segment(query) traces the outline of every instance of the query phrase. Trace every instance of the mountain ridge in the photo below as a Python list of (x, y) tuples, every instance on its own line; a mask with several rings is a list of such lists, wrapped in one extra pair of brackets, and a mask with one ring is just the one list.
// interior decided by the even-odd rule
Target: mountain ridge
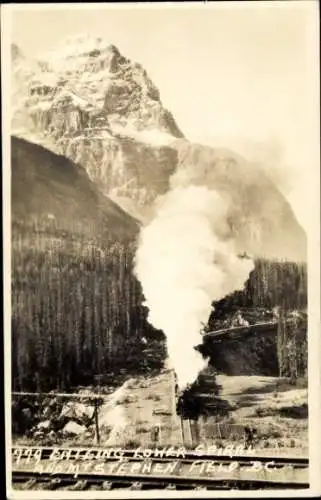
[(159, 91), (140, 64), (134, 63), (122, 55), (115, 46), (99, 38), (79, 37), (72, 38), (59, 49), (30, 68), (26, 59), (19, 55), (17, 64), (13, 64), (14, 96), (16, 100), (13, 115), (13, 129), (17, 135), (33, 142), (41, 144), (83, 166), (102, 192), (128, 212), (146, 223), (153, 216), (152, 207), (155, 199), (169, 190), (173, 177), (178, 178), (188, 174), (188, 182), (210, 185), (231, 202), (230, 222), (231, 235), (236, 237), (238, 249), (266, 257), (306, 260), (306, 235), (294, 216), (292, 209), (276, 187), (259, 168), (254, 168), (246, 159), (234, 152), (191, 143), (183, 135), (170, 112), (162, 106)]
[(55, 220), (56, 227), (67, 230), (76, 231), (86, 237), (100, 238), (104, 240), (111, 237), (117, 240), (131, 240), (135, 238), (139, 230), (139, 223), (114, 202), (101, 194), (96, 185), (91, 181), (83, 168), (64, 157), (47, 150), (43, 147), (29, 142), (23, 139), (12, 136), (11, 140), (12, 198), (12, 216), (14, 223), (18, 220), (28, 224), (33, 219), (46, 226), (45, 221), (51, 226), (50, 221)]

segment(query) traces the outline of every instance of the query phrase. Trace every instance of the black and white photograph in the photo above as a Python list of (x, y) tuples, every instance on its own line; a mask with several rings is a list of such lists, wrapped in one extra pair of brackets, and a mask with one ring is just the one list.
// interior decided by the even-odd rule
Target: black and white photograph
[(2, 100), (3, 104), (4, 345), (7, 476), (7, 499), (235, 497), (309, 496), (320, 492), (320, 359), (320, 171), (318, 2), (310, 1), (139, 3), (12, 4), (1, 7)]

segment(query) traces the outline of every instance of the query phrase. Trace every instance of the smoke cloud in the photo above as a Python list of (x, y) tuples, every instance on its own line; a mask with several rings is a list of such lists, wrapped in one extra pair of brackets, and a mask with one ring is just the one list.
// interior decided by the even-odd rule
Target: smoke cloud
[(242, 289), (253, 267), (252, 260), (238, 257), (234, 248), (234, 240), (227, 236), (229, 233), (227, 221), (229, 202), (214, 190), (202, 185), (187, 185), (186, 180), (179, 185), (179, 176), (172, 177), (172, 189), (166, 194), (158, 198), (155, 203), (153, 219), (141, 230), (139, 246), (136, 253), (136, 274), (141, 283), (149, 312), (148, 320), (154, 327), (163, 331), (166, 335), (169, 358), (177, 374), (178, 383), (181, 388), (194, 381), (205, 362), (200, 353), (193, 348), (202, 342), (201, 332), (202, 324), (207, 323), (212, 308), (212, 302), (219, 299), (236, 290)]

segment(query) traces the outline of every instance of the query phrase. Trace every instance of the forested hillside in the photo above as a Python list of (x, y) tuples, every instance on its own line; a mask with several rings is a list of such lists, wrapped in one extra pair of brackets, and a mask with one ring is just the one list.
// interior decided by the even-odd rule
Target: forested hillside
[[(144, 367), (144, 346), (141, 341), (143, 335), (150, 340), (158, 335), (147, 323), (145, 310), (142, 304), (141, 288), (132, 273), (132, 248), (116, 243), (105, 248), (86, 241), (86, 249), (80, 240), (64, 239), (65, 248), (55, 248), (55, 240), (50, 233), (22, 237), (18, 227), (14, 227), (12, 255), (12, 310), (13, 384), (16, 389), (44, 390), (54, 387), (66, 389), (74, 385), (93, 383), (94, 376), (123, 367), (139, 369)], [(160, 348), (157, 344), (154, 362), (158, 367), (157, 352)]]
[[(240, 314), (243, 320), (251, 324), (275, 321), (279, 322), (278, 328), (261, 332), (250, 332), (237, 340), (227, 339), (218, 344), (206, 345), (204, 351), (209, 353), (211, 361), (217, 370), (230, 375), (243, 375), (294, 376), (305, 376), (308, 365), (307, 320), (307, 271), (306, 264), (280, 261), (274, 262), (258, 258), (243, 291), (234, 293), (217, 302), (213, 303), (213, 310), (206, 328), (208, 331), (231, 327), (236, 315)], [(298, 319), (287, 326), (278, 317), (280, 311), (286, 319)]]
[[(135, 238), (138, 233), (138, 224), (114, 203), (100, 193), (82, 168), (62, 157), (54, 154), (43, 148), (13, 137), (12, 142), (12, 359), (13, 387), (17, 390), (47, 390), (53, 388), (67, 389), (76, 384), (92, 383), (96, 375), (125, 366), (130, 368), (133, 358), (136, 369), (143, 369), (148, 358), (149, 367), (159, 365), (157, 357), (161, 351), (158, 344), (154, 357), (146, 356), (145, 347), (139, 340), (144, 336), (153, 337), (158, 334), (146, 322), (146, 312), (142, 306), (142, 294), (140, 286), (133, 276), (132, 265)], [(147, 346), (153, 350), (153, 342)]]
[(286, 310), (306, 310), (307, 306), (307, 267), (305, 263), (299, 263), (283, 261), (272, 261), (264, 259), (256, 259), (254, 269), (251, 273), (243, 291), (233, 293), (219, 301), (213, 303), (213, 311), (209, 320), (208, 329), (215, 329), (217, 322), (232, 314), (239, 309), (255, 308), (257, 311), (256, 315), (258, 320), (263, 319), (262, 314), (267, 316), (271, 315), (273, 308), (279, 306)]
[[(12, 309), (13, 385), (15, 389), (48, 390), (52, 388), (69, 388), (75, 385), (93, 383), (95, 375), (126, 368), (135, 372), (147, 368), (160, 367), (165, 356), (163, 336), (149, 325), (146, 319), (147, 311), (142, 305), (142, 292), (139, 284), (133, 275), (133, 246), (115, 243), (103, 248), (93, 241), (84, 245), (80, 239), (70, 237), (64, 239), (64, 249), (56, 245), (58, 234), (43, 233), (23, 234), (23, 228), (13, 225), (12, 266)], [(263, 269), (270, 265), (259, 260), (244, 294), (237, 294), (216, 305), (216, 315), (227, 314), (243, 305), (250, 307), (256, 304), (269, 307), (273, 296), (273, 305), (278, 304), (279, 281), (271, 281), (265, 289)], [(285, 263), (272, 266), (280, 275), (291, 267), (301, 274), (300, 286), (302, 290), (301, 305), (305, 304), (303, 291), (306, 286), (306, 274), (303, 268)], [(286, 296), (290, 297), (297, 283), (295, 272), (288, 276)], [(147, 337), (149, 357), (141, 337)], [(293, 293), (293, 305), (297, 304)], [(265, 346), (260, 344), (260, 353)]]

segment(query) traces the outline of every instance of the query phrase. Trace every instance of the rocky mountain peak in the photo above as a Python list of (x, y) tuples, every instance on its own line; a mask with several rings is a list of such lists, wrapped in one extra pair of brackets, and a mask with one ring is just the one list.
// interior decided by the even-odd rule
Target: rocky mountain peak
[(12, 107), (12, 133), (27, 140), (37, 143), (82, 165), (93, 181), (97, 182), (102, 191), (128, 210), (128, 198), (138, 206), (130, 212), (136, 214), (159, 193), (166, 191), (170, 174), (174, 171), (176, 163), (176, 151), (170, 147), (178, 138), (183, 136), (172, 115), (162, 104), (159, 91), (149, 77), (142, 65), (125, 57), (116, 46), (100, 38), (80, 35), (64, 40), (61, 45), (46, 53), (37, 62), (24, 57), (22, 61), (13, 58), (12, 71), (13, 84)]
[(129, 62), (120, 52), (116, 46), (106, 41), (99, 37), (91, 37), (87, 35), (79, 35), (66, 38), (59, 47), (44, 54), (43, 58), (50, 61), (53, 70), (69, 72), (73, 70), (78, 71), (82, 69), (86, 71), (90, 70), (96, 72), (106, 69), (112, 72), (117, 71), (119, 65), (124, 64)]
[(82, 33), (74, 35), (68, 36), (63, 39), (57, 48), (56, 52), (62, 55), (64, 51), (64, 56), (71, 55), (69, 56), (82, 55), (96, 55), (90, 52), (97, 51), (103, 52), (108, 51), (120, 55), (120, 52), (116, 46), (105, 39), (101, 37), (97, 36), (93, 36), (87, 33)]
[[(32, 75), (29, 79), (20, 78), (19, 87), (22, 96), (28, 97), (26, 105), (34, 118), (35, 129), (47, 136), (55, 123), (52, 123), (52, 106), (66, 98), (67, 92), (74, 109), (79, 107), (79, 114), (83, 114), (84, 108), (89, 114), (80, 118), (81, 126), (75, 129), (80, 133), (89, 128), (90, 116), (99, 114), (104, 132), (132, 136), (143, 131), (155, 131), (163, 135), (162, 140), (168, 142), (183, 135), (170, 112), (162, 104), (159, 91), (149, 77), (146, 71), (139, 63), (133, 62), (121, 54), (116, 46), (100, 38), (82, 35), (65, 39), (61, 46), (44, 54), (36, 66), (32, 65)], [(20, 63), (16, 56), (19, 47), (15, 46), (13, 57), (14, 73), (19, 76)], [(95, 128), (95, 136), (99, 129)], [(19, 128), (23, 128), (23, 122)], [(58, 131), (58, 136), (62, 134)]]

